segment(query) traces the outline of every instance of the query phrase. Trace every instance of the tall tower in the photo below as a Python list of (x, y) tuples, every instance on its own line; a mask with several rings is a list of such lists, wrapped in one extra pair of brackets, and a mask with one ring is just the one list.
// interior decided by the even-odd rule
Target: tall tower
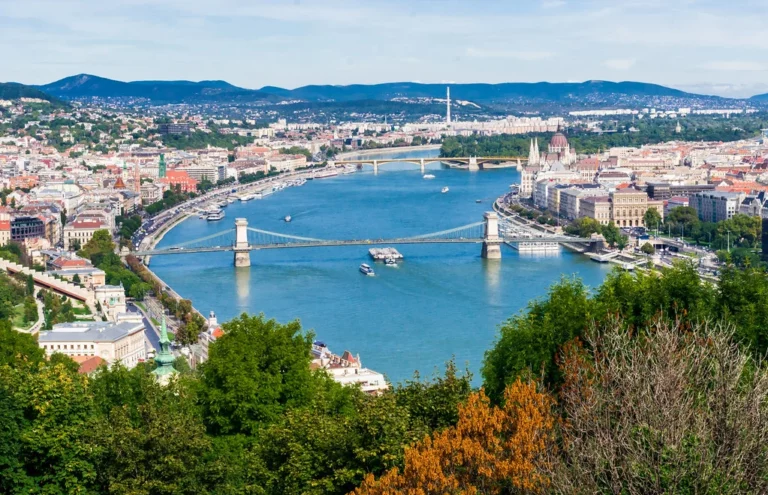
[(140, 168), (138, 163), (137, 161), (134, 165), (134, 192), (140, 195), (141, 189), (141, 181)]
[(159, 178), (165, 178), (166, 176), (166, 165), (163, 152), (160, 155), (158, 173)]
[(530, 144), (528, 160), (528, 165), (532, 166), (537, 165), (539, 160), (537, 159), (539, 158), (536, 151), (533, 138), (530, 140)]
[(450, 91), (450, 87), (447, 87), (447, 102), (446, 119), (446, 123), (449, 124), (451, 123), (451, 110)]
[(170, 349), (170, 340), (168, 336), (166, 325), (165, 316), (163, 316), (161, 323), (160, 340), (159, 338), (160, 348), (155, 357), (154, 360), (158, 367), (152, 372), (156, 377), (159, 383), (163, 385), (167, 385), (171, 377), (179, 372), (175, 369), (173, 365), (175, 358)]

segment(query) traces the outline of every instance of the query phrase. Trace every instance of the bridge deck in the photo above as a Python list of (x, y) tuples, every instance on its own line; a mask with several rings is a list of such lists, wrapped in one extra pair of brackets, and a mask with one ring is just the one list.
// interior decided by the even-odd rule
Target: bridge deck
[[(478, 244), (484, 242), (484, 238), (425, 239), (403, 238), (393, 239), (373, 239), (316, 241), (281, 243), (259, 244), (250, 244), (249, 250), (283, 249), (290, 248), (301, 248), (324, 247), (391, 245), (436, 244)], [(188, 254), (212, 252), (234, 251), (234, 246), (230, 246), (170, 248), (134, 252), (135, 256), (148, 256), (178, 254)], [(549, 237), (524, 237), (499, 237), (500, 242), (519, 243), (590, 243), (595, 241), (591, 239), (569, 237), (565, 236)]]

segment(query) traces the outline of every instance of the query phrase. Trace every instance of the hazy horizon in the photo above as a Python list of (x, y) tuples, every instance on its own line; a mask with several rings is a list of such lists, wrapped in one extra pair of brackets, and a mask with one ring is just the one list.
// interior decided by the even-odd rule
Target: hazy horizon
[(727, 4), (711, 0), (631, 0), (618, 4), (604, 0), (543, 0), (518, 5), (492, 1), (479, 7), (458, 0), (362, 1), (351, 5), (337, 0), (296, 0), (290, 3), (273, 0), (220, 0), (215, 7), (199, 0), (115, 0), (109, 1), (30, 0), (0, 4), (0, 46), (5, 54), (3, 80), (42, 85), (82, 72), (117, 80), (223, 80), (244, 88), (271, 86), (293, 88), (311, 84), (349, 85), (405, 81), (438, 83), (565, 82), (595, 80), (648, 82), (697, 93), (739, 97), (768, 92), (768, 48), (762, 40), (762, 20), (768, 13), (768, 4), (755, 0), (736, 0)]

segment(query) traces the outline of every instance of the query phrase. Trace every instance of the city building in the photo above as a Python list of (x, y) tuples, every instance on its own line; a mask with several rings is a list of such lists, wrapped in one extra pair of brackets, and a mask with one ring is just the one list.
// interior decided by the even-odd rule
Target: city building
[(170, 188), (175, 190), (175, 189), (179, 188), (181, 192), (196, 192), (198, 181), (188, 175), (186, 171), (175, 170), (171, 170), (166, 173), (165, 178), (158, 179), (158, 182), (165, 184)]
[(158, 125), (158, 132), (163, 135), (176, 134), (189, 134), (191, 130), (191, 123), (162, 123)]
[(712, 222), (717, 222), (729, 219), (735, 214), (739, 212), (739, 209), (746, 196), (744, 193), (711, 191), (713, 192), (699, 192), (689, 197), (689, 204), (696, 210), (698, 217), (701, 221)]
[(46, 331), (41, 331), (38, 336), (38, 343), (48, 357), (55, 353), (61, 353), (70, 357), (83, 357), (98, 356), (110, 365), (119, 362), (130, 369), (146, 359), (143, 323), (123, 322), (119, 323), (107, 322), (73, 322), (53, 325), (53, 329)]
[(579, 216), (584, 217), (591, 218), (597, 221), (602, 225), (608, 225), (612, 220), (612, 205), (610, 196), (594, 196), (582, 199), (580, 209)]
[(141, 202), (146, 205), (154, 203), (162, 199), (164, 190), (166, 190), (167, 186), (163, 184), (156, 184), (152, 182), (146, 182), (141, 184), (140, 191)]
[(110, 321), (117, 321), (120, 314), (126, 313), (126, 301), (124, 288), (122, 284), (117, 286), (113, 285), (102, 285), (94, 289), (95, 300), (100, 304), (102, 314)]
[(65, 250), (71, 250), (73, 245), (81, 247), (91, 240), (94, 234), (98, 230), (109, 230), (108, 225), (101, 221), (93, 219), (78, 219), (66, 225), (63, 230), (63, 242)]
[(296, 155), (280, 154), (267, 159), (267, 164), (270, 168), (274, 168), (279, 171), (292, 171), (307, 166), (307, 161), (306, 156), (300, 154)]
[(16, 242), (20, 242), (25, 239), (39, 237), (44, 238), (46, 234), (45, 222), (36, 216), (17, 216), (10, 221), (11, 241)]
[(312, 345), (312, 369), (324, 369), (331, 377), (336, 382), (346, 386), (357, 386), (365, 393), (378, 396), (390, 387), (382, 374), (362, 366), (359, 356), (353, 356), (349, 351), (345, 351), (341, 356), (331, 353), (323, 342), (317, 341)]

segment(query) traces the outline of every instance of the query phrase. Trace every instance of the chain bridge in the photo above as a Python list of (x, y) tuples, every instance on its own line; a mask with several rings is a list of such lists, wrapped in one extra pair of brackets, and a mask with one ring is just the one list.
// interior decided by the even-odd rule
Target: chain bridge
[(236, 219), (234, 228), (167, 247), (135, 251), (134, 256), (145, 256), (172, 255), (229, 251), (234, 252), (234, 264), (239, 267), (250, 266), (250, 251), (256, 250), (371, 245), (442, 244), (473, 243), (482, 245), (481, 253), (483, 258), (501, 259), (501, 243), (591, 243), (596, 241), (592, 239), (561, 235), (550, 235), (517, 226), (499, 218), (497, 212), (486, 212), (482, 221), (446, 230), (416, 236), (392, 238), (370, 238), (335, 240), (312, 238), (268, 231), (248, 226), (247, 220), (243, 218)]

